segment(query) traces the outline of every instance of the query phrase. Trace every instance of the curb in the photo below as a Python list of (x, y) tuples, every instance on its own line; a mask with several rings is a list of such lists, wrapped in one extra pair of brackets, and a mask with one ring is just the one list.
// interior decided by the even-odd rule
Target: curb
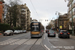
[(70, 35), (71, 37), (71, 38), (75, 39), (75, 36)]

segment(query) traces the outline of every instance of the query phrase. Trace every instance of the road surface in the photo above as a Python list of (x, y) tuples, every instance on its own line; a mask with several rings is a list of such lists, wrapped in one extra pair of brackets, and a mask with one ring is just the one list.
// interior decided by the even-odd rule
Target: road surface
[(69, 38), (71, 39), (59, 38), (58, 39), (58, 34), (56, 34), (56, 37), (47, 37), (47, 33), (44, 33), (42, 37), (40, 38), (31, 38), (30, 33), (31, 32), (26, 32), (28, 33), (24, 33), (11, 36), (0, 36), (0, 50), (75, 50), (75, 39)]

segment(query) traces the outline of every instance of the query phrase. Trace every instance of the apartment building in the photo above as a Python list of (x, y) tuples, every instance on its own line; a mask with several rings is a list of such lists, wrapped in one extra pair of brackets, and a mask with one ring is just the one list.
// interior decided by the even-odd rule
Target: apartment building
[[(26, 4), (22, 5), (17, 5), (18, 12), (19, 14), (17, 16), (16, 27), (23, 27), (21, 28), (27, 30), (30, 29), (30, 11), (28, 7), (27, 8)], [(11, 16), (9, 12), (8, 11), (6, 18), (6, 23), (9, 24), (10, 20), (11, 22), (11, 26), (13, 26), (13, 21), (11, 21), (10, 18), (12, 19), (12, 17), (9, 16)], [(10, 8), (9, 7), (9, 9), (10, 9)]]
[(0, 0), (0, 23), (3, 23), (4, 15), (4, 3), (3, 5), (4, 1), (5, 0)]
[[(26, 5), (26, 4), (22, 5), (18, 5), (19, 13), (20, 11), (19, 17), (20, 15), (19, 22), (21, 23), (19, 23), (22, 28), (28, 30), (30, 30), (30, 13), (31, 13), (29, 9)], [(17, 25), (18, 25), (18, 24), (17, 23)]]
[(32, 22), (32, 18), (30, 16), (30, 22)]
[(30, 30), (30, 22), (31, 24), (30, 17), (30, 13), (31, 13), (29, 9), (27, 7), (27, 30)]
[(64, 29), (69, 30), (69, 23), (68, 14), (63, 14), (65, 15), (60, 15), (58, 19), (58, 23), (59, 29)]
[(73, 27), (72, 26), (71, 22), (72, 24), (72, 16), (73, 18), (73, 23), (75, 27), (75, 0), (69, 0), (67, 7), (68, 5), (68, 11), (69, 17), (68, 17), (71, 25), (69, 26)]

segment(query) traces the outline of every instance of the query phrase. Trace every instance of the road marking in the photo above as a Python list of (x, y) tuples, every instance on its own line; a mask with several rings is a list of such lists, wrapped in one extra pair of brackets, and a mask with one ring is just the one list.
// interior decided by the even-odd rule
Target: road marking
[(25, 43), (23, 44), (30, 45), (34, 44), (37, 39), (31, 39)]
[(40, 45), (40, 44), (42, 41), (42, 39), (39, 39), (36, 43), (36, 45)]
[(56, 41), (56, 42), (60, 40), (56, 39), (49, 39), (49, 41)]
[(12, 39), (10, 40), (6, 41), (8, 40), (1, 42), (0, 41), (0, 45), (6, 45), (16, 41), (20, 39)]
[(46, 50), (51, 50), (45, 45), (44, 46), (48, 49)]
[(45, 37), (44, 38), (45, 40)]
[(22, 39), (18, 41), (10, 44), (11, 45), (16, 45), (14, 44), (19, 45), (20, 45), (29, 39)]
[(45, 36), (44, 34), (44, 38), (45, 40)]
[(58, 34), (56, 32), (56, 38), (58, 38)]

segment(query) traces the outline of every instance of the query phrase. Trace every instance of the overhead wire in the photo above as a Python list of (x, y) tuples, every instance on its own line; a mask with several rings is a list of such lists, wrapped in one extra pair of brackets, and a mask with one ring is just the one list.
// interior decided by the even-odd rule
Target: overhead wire
[(31, 0), (30, 1), (31, 3), (38, 17), (39, 17), (39, 16)]

